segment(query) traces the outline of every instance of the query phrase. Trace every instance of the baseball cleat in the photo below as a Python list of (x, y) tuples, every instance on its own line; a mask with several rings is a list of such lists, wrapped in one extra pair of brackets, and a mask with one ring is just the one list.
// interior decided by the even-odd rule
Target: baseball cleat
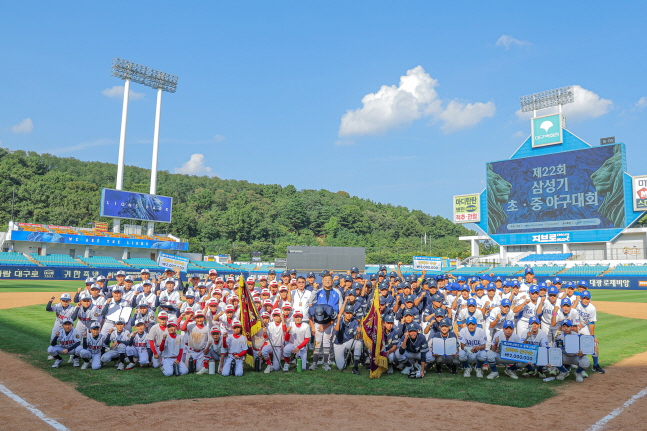
[(88, 368), (89, 366), (89, 362), (84, 362), (81, 366), (80, 368), (84, 370)]
[(323, 358), (319, 358), (318, 362), (317, 360), (317, 365), (323, 365)]
[(544, 379), (546, 378), (546, 374), (542, 373), (544, 372), (539, 372), (537, 375), (539, 378)]
[(587, 373), (584, 371), (581, 372), (583, 378), (588, 378), (588, 373)]
[(478, 378), (482, 378), (483, 376), (482, 370), (480, 368), (476, 368), (476, 377)]
[(208, 370), (206, 367), (203, 367), (203, 368), (195, 373), (196, 374), (200, 374), (198, 375), (205, 374), (209, 371)]
[(73, 362), (73, 366), (75, 367), (79, 367), (80, 363), (79, 365), (79, 359), (77, 358), (75, 358)]
[(390, 364), (387, 370), (387, 374), (392, 374), (393, 372), (393, 366), (391, 365)]
[(583, 375), (582, 377), (582, 373), (576, 373), (576, 378), (575, 376), (576, 382), (583, 382), (584, 380)]
[(289, 370), (289, 363), (285, 363), (284, 362), (283, 369), (282, 368), (283, 372), (288, 372)]
[(265, 374), (268, 374), (272, 372), (273, 370), (273, 369), (272, 365), (267, 365), (265, 370), (264, 371)]
[(494, 379), (499, 377), (499, 373), (497, 372), (490, 372), (490, 374), (488, 374), (487, 378), (490, 379)]
[(133, 362), (129, 363), (125, 368), (127, 370), (133, 369), (134, 368), (136, 364)]
[(74, 356), (72, 355), (71, 354), (68, 360), (68, 363), (71, 364), (74, 362)]
[(412, 367), (408, 366), (404, 368), (403, 368), (401, 372), (403, 374), (404, 374), (408, 375), (411, 370), (411, 368)]
[(328, 364), (324, 364), (322, 367), (322, 369), (326, 371), (330, 371), (331, 369), (331, 368)]
[(56, 359), (53, 365), (52, 364), (52, 368), (59, 368), (62, 363), (63, 363), (63, 359)]
[(457, 375), (457, 365), (453, 364), (451, 366), (451, 374), (453, 375)]
[(118, 372), (119, 371), (123, 371), (125, 367), (123, 363), (119, 363), (117, 367)]
[(605, 374), (605, 370), (599, 365), (595, 365), (593, 368), (594, 371), (601, 374)]
[(55, 358), (53, 356), (49, 355), (47, 358), (47, 360), (52, 360)]
[(356, 375), (360, 375), (361, 374), (358, 368), (357, 367), (353, 367), (351, 371), (352, 371), (352, 373)]
[(557, 375), (556, 379), (562, 381), (567, 377), (569, 376), (570, 372), (566, 371), (568, 372), (561, 372)]
[(471, 375), (471, 367), (468, 367), (464, 369), (463, 377), (469, 378)]
[(317, 368), (317, 363), (313, 362), (309, 368), (310, 371), (315, 371)]
[(506, 368), (505, 371), (506, 374), (513, 379), (518, 379), (518, 377), (516, 373), (512, 370), (508, 368)]

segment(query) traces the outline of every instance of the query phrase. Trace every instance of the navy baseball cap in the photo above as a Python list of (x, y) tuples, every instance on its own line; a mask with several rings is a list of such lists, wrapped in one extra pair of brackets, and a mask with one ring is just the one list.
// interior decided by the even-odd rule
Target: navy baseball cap
[(533, 317), (529, 319), (529, 324), (531, 324), (535, 323), (540, 324), (540, 320), (536, 317)]
[(386, 305), (387, 303), (387, 298), (385, 297), (380, 297), (379, 300), (380, 301), (380, 305)]
[(505, 298), (501, 300), (501, 306), (511, 306), (511, 301), (507, 298)]
[(344, 313), (354, 313), (354, 307), (351, 305), (347, 305), (344, 310)]
[(466, 319), (466, 324), (472, 324), (476, 325), (477, 323), (477, 321), (475, 317), (471, 316)]
[(296, 269), (290, 269), (289, 273), (291, 274), (295, 274), (297, 273)]
[(447, 311), (445, 309), (441, 308), (438, 308), (434, 310), (434, 314), (437, 316), (441, 316), (444, 317), (447, 315)]
[(371, 274), (370, 276), (370, 280), (377, 280), (377, 275), (375, 274)]
[(443, 326), (451, 327), (451, 320), (448, 318), (443, 318), (438, 325), (442, 327)]
[(275, 274), (275, 270), (273, 269), (269, 269), (268, 271), (268, 275), (272, 275)]
[(315, 277), (315, 276), (314, 272), (310, 272), (307, 274), (307, 278), (314, 277)]
[(511, 320), (505, 320), (503, 324), (503, 328), (513, 328), (513, 330), (515, 326), (513, 321)]
[(386, 323), (394, 323), (394, 319), (393, 315), (389, 314), (388, 314), (384, 316), (383, 321)]
[(345, 297), (351, 296), (351, 295), (355, 297), (356, 297), (356, 293), (354, 289), (350, 289), (345, 293)]
[(359, 271), (360, 270), (356, 267), (352, 267), (350, 271), (352, 274), (353, 272), (358, 273)]
[(431, 300), (437, 302), (442, 302), (443, 300), (443, 299), (442, 295), (438, 294), (435, 294), (431, 296)]
[(397, 277), (397, 275), (398, 277), (397, 272), (393, 271), (388, 275), (391, 277)]
[(413, 331), (420, 332), (421, 330), (420, 326), (417, 323), (413, 322), (407, 325), (407, 331)]
[(387, 290), (388, 288), (388, 284), (384, 283), (380, 283), (379, 288), (379, 290)]
[(408, 302), (414, 302), (415, 300), (415, 296), (413, 295), (407, 295), (405, 298), (405, 303)]
[(403, 316), (414, 315), (414, 312), (410, 309), (405, 309), (403, 313)]
[(344, 277), (344, 281), (351, 281), (352, 283), (353, 278), (352, 280), (352, 276), (348, 275), (347, 275), (345, 276)]

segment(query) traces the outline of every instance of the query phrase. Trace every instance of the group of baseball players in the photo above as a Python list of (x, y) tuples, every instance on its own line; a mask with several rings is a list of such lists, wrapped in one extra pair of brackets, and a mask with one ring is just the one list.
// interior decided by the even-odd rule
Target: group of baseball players
[[(484, 368), (489, 369), (488, 379), (498, 378), (500, 368), (511, 378), (554, 375), (562, 381), (573, 371), (577, 382), (582, 382), (590, 365), (587, 354), (565, 352), (564, 337), (569, 334), (595, 335), (596, 312), (586, 281), (563, 283), (558, 277), (538, 283), (531, 268), (526, 268), (524, 276), (513, 282), (489, 275), (470, 277), (443, 275), (427, 278), (426, 274), (403, 276), (398, 263), (398, 271), (389, 273), (383, 265), (376, 274), (363, 275), (355, 267), (342, 276), (323, 271), (319, 283), (314, 273), (299, 275), (293, 269), (277, 275), (273, 269), (257, 279), (250, 277), (245, 282), (245, 294), (252, 299), (260, 323), (248, 339), (243, 332), (239, 286), (233, 275), (223, 279), (212, 269), (204, 281), (196, 273), (184, 284), (180, 272), (168, 269), (163, 276), (152, 279), (150, 271), (143, 268), (139, 284), (120, 270), (116, 275), (116, 283), (109, 285), (107, 278), (87, 279), (84, 288), (79, 288), (72, 305), (71, 295), (64, 293), (56, 305), (53, 296), (45, 309), (56, 314), (48, 352), (55, 368), (61, 367), (66, 354), (74, 367), (98, 369), (112, 362), (120, 370), (129, 370), (138, 366), (160, 368), (165, 376), (182, 375), (190, 372), (242, 376), (247, 355), (253, 359), (253, 369), (267, 373), (278, 371), (289, 372), (294, 364), (299, 371), (350, 367), (353, 374), (360, 374), (360, 364), (368, 366), (370, 358), (362, 338), (362, 320), (378, 296), (383, 328), (382, 355), (388, 359), (388, 374), (397, 369), (411, 377), (424, 377), (428, 368), (441, 375), (444, 369), (456, 375), (460, 366), (464, 376), (482, 378)], [(562, 349), (562, 364), (556, 367), (516, 362), (501, 357), (501, 344), (506, 341)], [(604, 373), (598, 362), (597, 338), (592, 370)]]

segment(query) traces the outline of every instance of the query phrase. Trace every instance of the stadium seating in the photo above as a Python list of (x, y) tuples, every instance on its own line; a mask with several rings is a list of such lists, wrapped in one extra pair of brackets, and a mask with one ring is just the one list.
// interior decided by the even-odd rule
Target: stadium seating
[(647, 276), (647, 264), (629, 264), (627, 265), (619, 265), (614, 268), (610, 271), (603, 275), (608, 276)]
[(221, 271), (230, 272), (234, 270), (231, 267), (224, 265), (214, 261), (190, 261), (190, 263), (192, 263), (197, 266), (201, 267), (205, 269), (216, 269), (217, 271)]
[(12, 252), (0, 252), (0, 265), (8, 265), (31, 266), (37, 266), (37, 265), (25, 257), (22, 253)]
[(77, 267), (82, 266), (78, 261), (68, 255), (56, 254), (48, 254), (45, 256), (41, 256), (36, 253), (31, 253), (31, 256), (40, 263), (45, 266), (54, 266)]
[(240, 263), (236, 264), (229, 264), (226, 266), (231, 266), (232, 268), (236, 268), (241, 270), (244, 271), (251, 271), (255, 269), (257, 265), (254, 263)]
[(269, 271), (269, 270), (274, 268), (274, 265), (272, 264), (263, 264), (255, 271), (259, 271), (265, 272)]
[(471, 276), (483, 272), (487, 271), (490, 267), (491, 266), (466, 266), (468, 267), (464, 267), (456, 269), (452, 271), (451, 272), (452, 275), (459, 276), (459, 275), (464, 276)]
[(510, 276), (515, 275), (526, 268), (522, 266), (500, 266), (498, 267), (494, 267), (487, 273), (491, 273), (495, 276)]
[(120, 261), (119, 261), (112, 257), (106, 256), (93, 256), (86, 258), (79, 255), (78, 258), (90, 266), (96, 268), (130, 268), (129, 266)]
[(564, 270), (565, 265), (542, 265), (540, 266), (532, 266), (535, 276), (540, 277), (548, 277), (556, 275), (560, 271)]
[(519, 260), (521, 262), (545, 261), (555, 261), (566, 260), (571, 257), (574, 253), (547, 253), (545, 254), (531, 254)]
[(124, 262), (133, 267), (139, 269), (143, 269), (145, 268), (151, 270), (157, 268), (157, 264), (154, 260), (146, 258), (132, 258), (128, 259), (124, 259)]
[(562, 276), (587, 276), (591, 277), (600, 275), (600, 274), (608, 269), (610, 265), (586, 265), (574, 266), (566, 270), (559, 275)]

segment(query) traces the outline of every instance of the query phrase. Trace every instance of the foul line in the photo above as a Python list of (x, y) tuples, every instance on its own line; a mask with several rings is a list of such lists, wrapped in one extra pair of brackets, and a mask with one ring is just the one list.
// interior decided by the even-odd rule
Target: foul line
[(614, 410), (609, 414), (590, 427), (587, 431), (598, 431), (604, 428), (606, 424), (620, 414), (627, 408), (632, 404), (641, 398), (647, 395), (647, 388), (645, 388), (627, 401), (620, 407)]
[(0, 391), (13, 400), (24, 407), (28, 410), (33, 414), (55, 429), (61, 431), (69, 431), (69, 429), (62, 424), (58, 422), (53, 419), (47, 417), (44, 413), (37, 409), (29, 403), (11, 391), (6, 387), (0, 383)]

